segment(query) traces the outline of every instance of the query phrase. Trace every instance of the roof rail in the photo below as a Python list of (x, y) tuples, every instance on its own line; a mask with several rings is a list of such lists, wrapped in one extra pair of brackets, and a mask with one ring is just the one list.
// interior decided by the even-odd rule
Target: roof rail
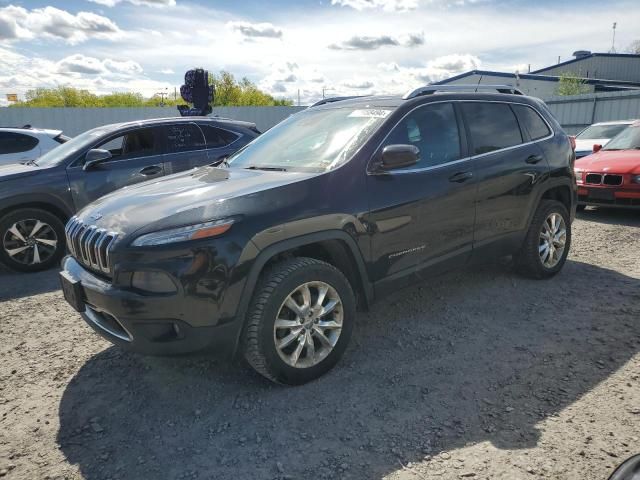
[(319, 106), (330, 103), (362, 97), (362, 95), (359, 95), (355, 96), (347, 96), (335, 97), (325, 98), (313, 104), (309, 107), (307, 108), (311, 108)]
[(521, 95), (525, 94), (519, 89), (509, 85), (483, 85), (465, 84), (463, 85), (430, 85), (419, 88), (409, 92), (402, 97), (405, 100), (424, 95), (430, 95), (439, 92), (474, 92), (490, 90), (500, 93)]

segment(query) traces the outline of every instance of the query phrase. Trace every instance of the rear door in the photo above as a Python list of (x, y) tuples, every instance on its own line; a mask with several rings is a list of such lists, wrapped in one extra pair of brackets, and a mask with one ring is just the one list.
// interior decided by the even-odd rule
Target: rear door
[(37, 159), (41, 153), (39, 145), (39, 139), (34, 136), (12, 132), (0, 132), (0, 164), (16, 163), (28, 161)]
[[(537, 141), (552, 134), (548, 126), (531, 107), (500, 102), (475, 101), (460, 103), (467, 130), (470, 152), (473, 156), (477, 178), (476, 224), (474, 236), (474, 254), (476, 249), (479, 257), (483, 255), (484, 247), (497, 249), (505, 255), (518, 246), (522, 235), (526, 231), (529, 214), (534, 205), (536, 187), (548, 172), (548, 164)], [(531, 134), (524, 125), (525, 121), (531, 126)], [(532, 140), (532, 135), (539, 138)]]
[(375, 162), (385, 145), (410, 144), (420, 149), (420, 160), (416, 165), (387, 172), (368, 174), (369, 217), (367, 222), (371, 231), (372, 265), (371, 277), (394, 288), (409, 282), (414, 274), (421, 275), (429, 271), (435, 271), (464, 263), (471, 253), (475, 212), (474, 207), (475, 192), (473, 163), (466, 155), (463, 129), (453, 104), (447, 101), (422, 105), (405, 116), (394, 128), (380, 146), (374, 157)]
[(209, 163), (214, 163), (228, 156), (236, 151), (241, 145), (239, 144), (247, 142), (241, 142), (241, 135), (235, 132), (230, 131), (216, 126), (204, 124), (199, 124), (204, 134)]
[(164, 167), (167, 174), (175, 173), (206, 165), (210, 163), (206, 147), (206, 142), (201, 127), (194, 122), (182, 122), (180, 123), (170, 124), (166, 126), (166, 140), (167, 150), (164, 160)]
[(163, 130), (161, 126), (132, 129), (114, 134), (92, 147), (111, 151), (112, 158), (94, 166), (89, 170), (83, 170), (83, 158), (73, 164), (67, 170), (72, 196), (77, 209), (117, 189), (143, 181), (160, 177), (164, 174), (163, 161)]

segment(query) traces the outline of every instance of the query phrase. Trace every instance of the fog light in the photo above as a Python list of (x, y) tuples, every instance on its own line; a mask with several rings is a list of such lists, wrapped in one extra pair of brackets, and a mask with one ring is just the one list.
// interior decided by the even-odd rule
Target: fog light
[(134, 288), (144, 291), (154, 293), (173, 293), (177, 291), (177, 289), (175, 285), (168, 275), (162, 272), (150, 271), (138, 271), (133, 273), (131, 283)]

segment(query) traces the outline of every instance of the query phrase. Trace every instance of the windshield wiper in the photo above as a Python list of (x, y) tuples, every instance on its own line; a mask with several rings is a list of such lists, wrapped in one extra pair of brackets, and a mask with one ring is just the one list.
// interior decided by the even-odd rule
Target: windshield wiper
[(36, 164), (35, 160), (28, 160), (30, 161), (20, 162), (23, 165), (30, 166), (34, 165), (37, 166), (37, 162)]
[(274, 171), (287, 171), (286, 168), (281, 167), (267, 166), (252, 165), (252, 166), (245, 167), (245, 169), (255, 170)]

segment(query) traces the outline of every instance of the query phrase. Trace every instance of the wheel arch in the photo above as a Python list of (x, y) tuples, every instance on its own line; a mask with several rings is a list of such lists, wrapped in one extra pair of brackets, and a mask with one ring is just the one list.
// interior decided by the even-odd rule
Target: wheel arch
[(283, 259), (296, 256), (303, 256), (324, 261), (332, 265), (342, 272), (353, 286), (359, 309), (367, 310), (373, 299), (374, 293), (372, 285), (369, 281), (366, 272), (364, 259), (354, 239), (347, 233), (341, 230), (332, 230), (312, 233), (277, 242), (261, 250), (253, 261), (239, 301), (239, 307), (236, 313), (239, 325), (233, 350), (235, 355), (238, 349), (239, 340), (246, 323), (247, 310), (260, 276), (269, 266)]
[(35, 197), (18, 197), (13, 199), (5, 200), (1, 203), (5, 204), (0, 209), (0, 218), (1, 218), (10, 213), (19, 209), (27, 209), (29, 208), (40, 209), (52, 214), (59, 218), (64, 225), (72, 215), (72, 212), (60, 202), (49, 198)]

